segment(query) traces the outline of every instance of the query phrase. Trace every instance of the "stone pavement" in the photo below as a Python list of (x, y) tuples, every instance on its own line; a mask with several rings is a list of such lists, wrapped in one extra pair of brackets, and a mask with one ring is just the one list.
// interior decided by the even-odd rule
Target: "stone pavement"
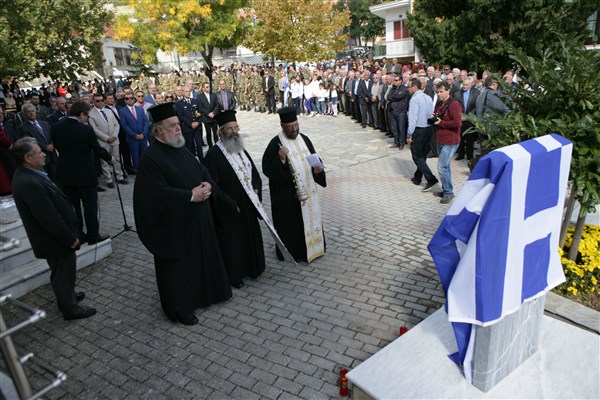
[[(326, 165), (328, 186), (320, 192), (328, 254), (312, 263), (295, 265), (276, 260), (272, 237), (263, 229), (267, 266), (262, 277), (249, 281), (227, 302), (196, 311), (201, 324), (191, 327), (171, 324), (160, 310), (152, 257), (133, 232), (126, 232), (113, 239), (113, 255), (78, 273), (78, 288), (87, 292), (84, 304), (98, 308), (98, 315), (86, 320), (65, 322), (58, 313), (49, 284), (36, 290), (21, 299), (47, 311), (48, 317), (13, 337), (19, 349), (28, 351), (68, 374), (68, 380), (47, 396), (58, 399), (254, 399), (323, 399), (339, 397), (337, 381), (340, 368), (353, 368), (395, 339), (401, 325), (411, 328), (443, 305), (443, 292), (426, 246), (449, 206), (443, 205), (429, 193), (423, 193), (409, 181), (414, 169), (409, 150), (388, 149), (391, 140), (378, 131), (355, 124), (347, 117), (300, 117), (301, 131), (309, 136)], [(263, 150), (279, 128), (278, 116), (244, 111), (237, 113), (242, 135), (259, 171)], [(100, 232), (116, 235), (124, 224), (116, 189), (100, 194)], [(455, 188), (461, 188), (469, 173), (465, 160), (452, 163)], [(132, 185), (120, 186), (128, 222), (133, 226)], [(268, 180), (263, 176), (265, 207), (269, 209)], [(17, 318), (15, 312), (4, 313), (9, 323)], [(435, 174), (437, 158), (428, 161)], [(41, 384), (40, 377), (34, 376), (34, 384)]]

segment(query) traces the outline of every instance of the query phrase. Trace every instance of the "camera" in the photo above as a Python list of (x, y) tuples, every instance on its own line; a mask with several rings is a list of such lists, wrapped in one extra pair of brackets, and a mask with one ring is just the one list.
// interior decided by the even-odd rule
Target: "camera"
[(433, 113), (432, 116), (427, 119), (427, 123), (430, 125), (432, 125), (436, 123), (440, 118), (440, 115), (436, 113)]

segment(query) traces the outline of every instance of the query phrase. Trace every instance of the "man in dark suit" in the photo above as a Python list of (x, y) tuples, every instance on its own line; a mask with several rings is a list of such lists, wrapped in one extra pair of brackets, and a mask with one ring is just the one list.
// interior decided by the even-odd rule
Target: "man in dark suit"
[(134, 173), (137, 173), (138, 165), (142, 155), (147, 147), (147, 141), (149, 125), (145, 110), (137, 105), (133, 94), (126, 94), (125, 97), (126, 106), (119, 110), (120, 123), (125, 132), (125, 136), (130, 152)]
[(53, 143), (50, 125), (47, 122), (36, 120), (36, 108), (31, 104), (26, 104), (22, 106), (22, 111), (24, 118), (23, 124), (18, 129), (18, 138), (31, 137), (35, 138), (42, 149), (46, 154), (46, 162), (45, 169), (49, 177), (54, 181), (56, 180), (57, 156)]
[(217, 123), (213, 118), (219, 111), (219, 105), (217, 101), (217, 95), (210, 92), (210, 83), (205, 81), (202, 85), (202, 93), (198, 95), (199, 111), (201, 115), (200, 119), (204, 126), (206, 133), (207, 142), (209, 147), (213, 147), (213, 138), (215, 144), (218, 140), (218, 133), (217, 135), (218, 127)]
[[(93, 151), (106, 162), (111, 163), (115, 161), (107, 151), (98, 144), (94, 130), (87, 123), (90, 107), (87, 103), (77, 102), (71, 106), (69, 117), (61, 121), (53, 127), (53, 137), (57, 149), (61, 155), (58, 162), (56, 182), (71, 201), (75, 210), (78, 220), (78, 234), (82, 242), (87, 241), (90, 245), (109, 239), (108, 235), (99, 234), (98, 211), (98, 201), (96, 188), (98, 183), (93, 156), (89, 153)], [(87, 236), (83, 231), (83, 222), (84, 218), (87, 231)], [(81, 210), (81, 203), (83, 203), (83, 216)]]
[(55, 124), (60, 120), (67, 117), (66, 105), (67, 101), (64, 97), (58, 97), (55, 101), (56, 107), (56, 111), (55, 111), (50, 115), (48, 120), (51, 126)]
[(264, 95), (269, 115), (276, 112), (275, 87), (275, 82), (274, 78), (270, 74), (270, 70), (266, 69), (263, 76), (261, 85), (263, 94)]
[(455, 160), (462, 160), (466, 156), (468, 160), (473, 159), (474, 143), (477, 139), (478, 136), (476, 132), (465, 134), (466, 131), (474, 125), (470, 121), (466, 120), (466, 115), (475, 114), (476, 106), (476, 101), (479, 94), (479, 91), (472, 86), (472, 79), (468, 77), (462, 81), (462, 90), (459, 90), (455, 95), (456, 100), (460, 102), (463, 112), (463, 121), (461, 127), (461, 139), (458, 150), (458, 154)]
[(35, 256), (47, 260), (51, 271), (50, 281), (60, 310), (66, 320), (92, 317), (96, 312), (95, 308), (84, 307), (77, 303), (85, 297), (84, 292), (75, 293), (76, 267), (76, 251), (80, 246), (77, 228), (77, 219), (71, 203), (64, 193), (51, 181), (43, 170), (46, 156), (37, 143), (34, 138), (27, 137), (19, 140), (13, 145), (12, 152), (20, 166), (15, 173), (13, 179), (13, 196)]
[(119, 150), (121, 162), (121, 168), (125, 179), (127, 178), (127, 174), (133, 174), (134, 172), (129, 149), (126, 138), (126, 134), (121, 124), (118, 108), (116, 106), (116, 100), (113, 94), (108, 93), (104, 95), (105, 109), (109, 111), (113, 114), (120, 126), (118, 138), (119, 138)]
[(144, 102), (152, 105), (156, 105), (155, 97), (157, 93), (156, 85), (153, 83), (149, 83), (148, 88), (149, 94), (144, 97)]
[(175, 107), (181, 126), (182, 133), (185, 140), (185, 145), (191, 153), (197, 155), (199, 159), (203, 159), (202, 142), (202, 127), (200, 119), (199, 105), (197, 100), (191, 98), (191, 88), (186, 86), (183, 90), (183, 98), (175, 103)]
[(220, 112), (228, 110), (236, 110), (236, 99), (234, 95), (230, 90), (226, 88), (226, 82), (222, 78), (219, 82), (219, 90), (215, 93), (217, 98), (218, 107), (218, 111)]
[(367, 106), (369, 106), (369, 102), (370, 94), (368, 90), (367, 83), (369, 81), (370, 73), (369, 71), (365, 70), (362, 75), (357, 84), (356, 95), (356, 101), (358, 101), (360, 111), (360, 115), (361, 123), (362, 128), (366, 128), (368, 120)]

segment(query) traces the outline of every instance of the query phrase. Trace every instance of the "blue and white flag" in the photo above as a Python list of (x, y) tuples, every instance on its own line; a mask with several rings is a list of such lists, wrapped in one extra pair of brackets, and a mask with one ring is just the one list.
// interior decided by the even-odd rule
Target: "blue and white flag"
[(446, 309), (456, 337), (459, 351), (449, 357), (463, 368), (467, 381), (471, 382), (473, 347), (471, 342), (473, 325), (488, 326), (517, 311), (524, 302), (535, 299), (565, 280), (558, 252), (559, 238), (565, 194), (568, 180), (573, 144), (565, 138), (552, 134), (496, 150), (481, 158), (443, 220), (428, 246), (446, 293)]

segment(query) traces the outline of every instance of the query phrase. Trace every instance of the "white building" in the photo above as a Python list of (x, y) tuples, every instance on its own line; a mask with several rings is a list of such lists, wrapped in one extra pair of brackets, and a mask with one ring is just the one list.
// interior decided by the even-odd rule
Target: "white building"
[(370, 12), (385, 20), (386, 36), (386, 58), (398, 58), (400, 62), (407, 62), (420, 61), (420, 55), (411, 37), (406, 24), (407, 14), (412, 8), (412, 0), (397, 0), (372, 6), (369, 8)]

